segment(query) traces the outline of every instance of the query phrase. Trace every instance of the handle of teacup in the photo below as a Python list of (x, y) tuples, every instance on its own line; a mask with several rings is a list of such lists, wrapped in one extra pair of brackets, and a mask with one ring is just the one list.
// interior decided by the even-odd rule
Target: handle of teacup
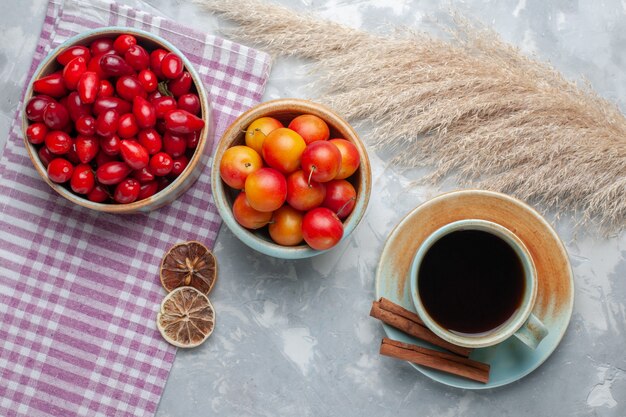
[(531, 313), (526, 321), (514, 335), (525, 344), (531, 348), (536, 349), (539, 344), (548, 333), (548, 330), (545, 326), (536, 316)]

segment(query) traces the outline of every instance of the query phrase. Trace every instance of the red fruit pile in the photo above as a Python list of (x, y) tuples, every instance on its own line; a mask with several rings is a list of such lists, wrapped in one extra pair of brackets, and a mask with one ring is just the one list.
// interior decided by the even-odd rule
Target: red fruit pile
[(186, 71), (180, 57), (163, 49), (146, 50), (132, 34), (123, 34), (114, 39), (100, 37), (87, 46), (71, 46), (58, 55), (59, 70), (33, 82), (34, 95), (26, 105), (26, 116), (30, 122), (25, 134), (29, 142), (38, 148), (38, 153), (51, 181), (64, 184), (75, 193), (91, 201), (102, 203), (109, 202), (125, 204), (150, 197), (164, 188), (185, 169), (196, 148), (204, 122), (200, 115), (201, 109), (200, 100), (190, 74)]
[(350, 180), (360, 164), (360, 155), (354, 144), (342, 138), (330, 139), (330, 129), (322, 119), (314, 115), (305, 114), (295, 117), (286, 128), (276, 118), (262, 117), (252, 122), (246, 131), (245, 138), (246, 145), (234, 146), (225, 151), (220, 162), (220, 176), (228, 186), (240, 191), (233, 204), (233, 215), (239, 224), (249, 229), (259, 229), (267, 225), (270, 238), (279, 245), (291, 246), (300, 244), (303, 240), (314, 249), (321, 250), (329, 249), (338, 243), (343, 235), (343, 220), (351, 213), (356, 203), (356, 191)]

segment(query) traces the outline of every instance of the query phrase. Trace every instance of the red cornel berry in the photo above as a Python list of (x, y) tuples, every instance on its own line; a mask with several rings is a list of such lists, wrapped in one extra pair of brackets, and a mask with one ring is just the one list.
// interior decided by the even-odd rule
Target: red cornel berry
[(183, 135), (174, 134), (168, 131), (163, 135), (163, 147), (164, 151), (174, 158), (178, 158), (184, 154), (187, 148), (187, 138)]
[(172, 157), (168, 154), (164, 152), (160, 152), (154, 155), (153, 155), (149, 162), (149, 169), (151, 173), (157, 176), (163, 176), (167, 175), (172, 171), (173, 167), (173, 161)]
[(183, 72), (184, 67), (181, 58), (176, 55), (177, 54), (169, 53), (163, 57), (161, 64), (161, 71), (164, 76), (169, 79), (175, 79), (179, 77)]
[(120, 118), (118, 114), (115, 110), (108, 110), (105, 112), (100, 114), (96, 120), (96, 132), (99, 136), (106, 137), (112, 136), (117, 131)]
[(95, 184), (95, 177), (93, 172), (91, 166), (84, 164), (79, 164), (74, 170), (70, 181), (71, 189), (75, 192), (79, 194), (88, 194), (94, 188)]
[(118, 131), (118, 135), (122, 138), (126, 139), (135, 137), (139, 133), (139, 128), (135, 117), (131, 112), (120, 117)]
[(194, 115), (200, 114), (201, 106), (200, 100), (197, 95), (193, 94), (183, 94), (178, 98), (177, 103), (179, 109), (185, 110)]
[(113, 48), (118, 54), (123, 55), (129, 50), (132, 46), (138, 44), (136, 39), (133, 35), (127, 34), (122, 34), (117, 37), (113, 44)]
[(65, 105), (69, 113), (70, 118), (75, 122), (82, 117), (91, 115), (93, 108), (91, 104), (85, 103), (81, 100), (79, 92), (73, 91), (66, 98)]
[(133, 68), (127, 63), (120, 56), (109, 54), (104, 54), (100, 59), (99, 64), (102, 70), (106, 75), (111, 76), (118, 76), (129, 75), (134, 72)]
[(149, 66), (149, 56), (145, 49), (139, 45), (133, 43), (127, 50), (124, 55), (126, 62), (137, 71), (146, 70)]
[(144, 146), (150, 155), (155, 154), (161, 150), (162, 146), (162, 137), (154, 128), (150, 128), (141, 130), (138, 135), (138, 140), (141, 145)]
[(39, 95), (34, 97), (29, 100), (26, 106), (26, 115), (29, 120), (35, 122), (43, 122), (43, 113), (45, 109), (48, 104), (55, 101), (53, 98), (46, 95)]
[(102, 184), (107, 185), (111, 185), (120, 183), (131, 171), (131, 169), (126, 163), (117, 161), (113, 161), (104, 164), (99, 167), (96, 172), (97, 180)]
[(113, 85), (107, 80), (100, 80), (99, 86), (98, 88), (97, 97), (111, 97), (113, 96), (115, 91)]
[(167, 86), (169, 91), (173, 94), (173, 96), (178, 98), (184, 94), (188, 93), (191, 87), (192, 83), (192, 78), (189, 72), (184, 72), (178, 77), (168, 82)]
[(105, 35), (86, 44), (66, 47), (47, 68), (46, 74), (32, 83), (32, 95), (24, 107), (27, 124), (24, 130), (26, 144), (35, 152), (46, 169), (49, 180), (91, 202), (106, 204), (127, 204), (153, 196), (171, 184), (187, 167), (193, 159), (205, 122), (202, 118), (201, 96), (181, 56), (171, 51), (155, 47), (154, 43), (130, 33), (121, 33), (117, 36)]
[(101, 55), (113, 50), (113, 40), (109, 38), (102, 38), (94, 40), (91, 44), (90, 47), (91, 56), (95, 57), (96, 56)]
[(129, 102), (122, 99), (118, 97), (113, 96), (111, 97), (98, 97), (94, 103), (92, 109), (93, 115), (97, 117), (101, 113), (107, 110), (116, 110), (120, 114), (125, 114), (131, 112), (131, 105)]
[(97, 96), (100, 87), (100, 83), (99, 76), (95, 72), (89, 71), (85, 71), (82, 75), (78, 82), (77, 86), (80, 99), (84, 103), (93, 103)]
[(126, 204), (134, 202), (138, 197), (140, 193), (141, 185), (138, 181), (132, 178), (128, 178), (119, 183), (116, 187), (113, 198), (117, 202), (122, 204)]
[(141, 184), (140, 191), (138, 197), (139, 200), (141, 200), (149, 197), (153, 195), (157, 192), (158, 192), (158, 182), (156, 181), (152, 181)]
[(152, 70), (144, 69), (138, 73), (137, 78), (139, 82), (142, 86), (146, 92), (151, 93), (157, 90), (158, 84), (158, 79), (156, 75)]
[(43, 113), (43, 121), (49, 129), (62, 129), (69, 123), (70, 117), (69, 113), (65, 106), (60, 103), (53, 102), (48, 104), (45, 109)]
[(163, 119), (167, 113), (173, 110), (177, 110), (177, 104), (176, 100), (172, 97), (166, 96), (161, 96), (163, 97), (158, 97), (151, 101), (155, 109), (155, 112), (157, 119)]
[(88, 136), (91, 136), (95, 134), (95, 119), (91, 116), (86, 116), (86, 115), (78, 118), (75, 123), (75, 128), (77, 133)]
[(48, 150), (53, 154), (58, 155), (64, 154), (68, 152), (72, 146), (73, 141), (70, 136), (66, 133), (62, 131), (55, 130), (48, 133), (45, 138), (45, 145)]
[(74, 169), (73, 165), (65, 159), (61, 158), (57, 158), (52, 160), (49, 164), (47, 168), (48, 177), (49, 177), (51, 181), (58, 183), (64, 183), (70, 180), (72, 176)]
[(52, 97), (59, 98), (66, 95), (67, 91), (63, 77), (61, 73), (55, 73), (36, 80), (33, 84), (33, 89), (36, 93), (40, 93)]
[(134, 97), (133, 106), (133, 113), (137, 121), (137, 125), (141, 128), (146, 128), (153, 127), (156, 123), (156, 111), (153, 105), (147, 100), (140, 96)]
[(73, 59), (77, 57), (81, 57), (87, 62), (90, 60), (91, 56), (89, 49), (83, 46), (73, 46), (66, 49), (65, 51), (58, 55), (57, 60), (61, 65), (65, 66)]
[(137, 142), (133, 140), (123, 140), (120, 145), (120, 150), (123, 160), (132, 168), (136, 170), (140, 170), (144, 168), (148, 165), (150, 158), (148, 152), (142, 145)]
[(76, 139), (75, 145), (76, 149), (76, 152), (81, 163), (86, 164), (93, 160), (97, 154), (99, 150), (99, 143), (96, 137), (79, 135)]
[(79, 56), (71, 60), (65, 67), (62, 74), (65, 82), (66, 87), (71, 90), (75, 90), (77, 86), (79, 80), (83, 73), (87, 71), (87, 63), (84, 58)]
[(150, 68), (156, 75), (160, 80), (165, 78), (161, 69), (162, 62), (164, 57), (169, 53), (163, 49), (157, 49), (152, 51), (150, 55)]
[(205, 124), (204, 120), (184, 110), (176, 109), (178, 110), (172, 110), (165, 114), (164, 118), (165, 124), (165, 128), (170, 131), (175, 133), (188, 134), (202, 129)]
[(109, 195), (105, 187), (101, 185), (97, 184), (96, 184), (94, 188), (87, 194), (87, 199), (93, 202), (100, 203), (104, 202), (105, 201), (109, 198)]
[(30, 143), (35, 144), (39, 144), (43, 143), (47, 134), (48, 130), (45, 124), (39, 122), (30, 125), (27, 129), (26, 135)]

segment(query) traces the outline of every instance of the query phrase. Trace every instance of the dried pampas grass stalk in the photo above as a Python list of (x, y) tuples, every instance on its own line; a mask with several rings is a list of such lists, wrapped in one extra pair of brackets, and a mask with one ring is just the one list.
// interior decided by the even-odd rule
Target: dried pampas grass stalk
[(255, 0), (195, 0), (207, 9), (238, 24), (233, 34), (243, 40), (260, 46), (274, 54), (299, 56), (311, 59), (320, 75), (321, 99), (351, 120), (369, 120), (377, 126), (366, 140), (374, 147), (395, 151), (394, 163), (407, 167), (432, 166), (435, 170), (425, 179), (438, 182), (451, 173), (464, 184), (472, 183), (483, 188), (509, 193), (560, 213), (568, 210), (578, 214), (581, 224), (596, 220), (606, 232), (620, 232), (626, 225), (626, 120), (616, 106), (599, 97), (590, 89), (566, 80), (550, 66), (525, 57), (515, 48), (505, 43), (492, 31), (457, 18), (449, 40), (444, 40), (402, 29), (387, 35), (376, 35), (353, 29), (306, 14), (299, 14), (280, 6)]

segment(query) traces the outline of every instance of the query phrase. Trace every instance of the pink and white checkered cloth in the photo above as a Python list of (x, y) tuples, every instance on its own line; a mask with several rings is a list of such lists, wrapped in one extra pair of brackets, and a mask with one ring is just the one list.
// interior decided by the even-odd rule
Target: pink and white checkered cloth
[[(198, 240), (212, 247), (220, 226), (220, 219), (212, 200), (208, 166), (194, 186), (175, 202), (148, 215), (121, 216), (98, 213), (72, 204), (56, 194), (39, 178), (24, 149), (18, 110), (0, 161), (0, 416), (154, 416), (176, 351), (161, 338), (155, 323), (158, 306), (165, 294), (159, 283), (158, 268), (162, 255), (171, 245), (184, 240)], [(69, 37), (88, 29), (109, 25), (136, 27), (158, 34), (176, 45), (192, 62), (207, 88), (214, 112), (217, 139), (238, 114), (260, 101), (270, 69), (270, 58), (265, 54), (220, 38), (204, 34), (163, 18), (103, 0), (52, 0), (49, 4), (42, 31), (30, 70), (30, 75), (48, 52)]]

